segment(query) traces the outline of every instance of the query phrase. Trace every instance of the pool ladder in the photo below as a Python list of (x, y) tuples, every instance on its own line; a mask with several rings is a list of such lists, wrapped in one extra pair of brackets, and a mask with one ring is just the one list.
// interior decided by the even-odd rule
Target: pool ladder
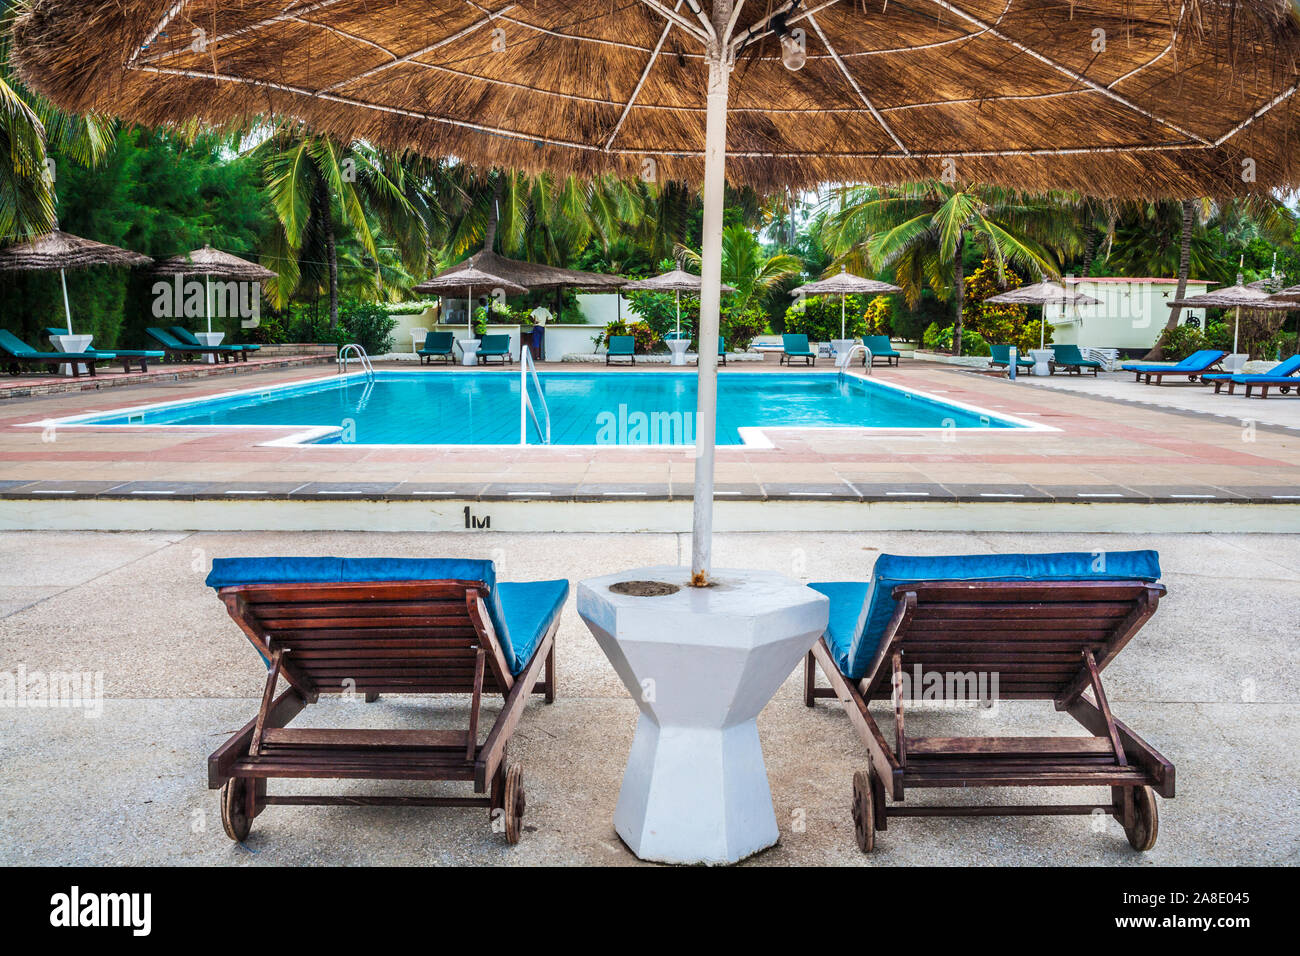
[(872, 366), (872, 354), (869, 348), (859, 343), (850, 347), (841, 363), (839, 363), (838, 383), (842, 384), (855, 353), (860, 352), (864, 353), (864, 364), (865, 374), (870, 375)]
[(373, 383), (375, 377), (372, 363), (364, 347), (358, 343), (350, 343), (340, 348), (337, 359), (339, 374), (346, 374), (349, 355), (355, 353), (361, 367), (365, 371), (367, 382)]
[[(521, 343), (520, 362), (521, 403), (520, 410), (520, 445), (527, 445), (527, 425), (529, 416), (543, 441), (548, 446), (551, 442), (551, 422), (549, 411), (530, 351), (528, 346)], [(529, 382), (530, 378), (536, 390), (544, 421), (544, 428), (529, 394)]]

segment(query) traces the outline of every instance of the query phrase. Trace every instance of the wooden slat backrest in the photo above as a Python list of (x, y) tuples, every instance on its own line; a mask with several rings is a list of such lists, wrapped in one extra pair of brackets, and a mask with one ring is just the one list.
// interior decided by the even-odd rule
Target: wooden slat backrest
[(998, 696), (1005, 699), (1050, 699), (1067, 702), (1088, 686), (1089, 678), (1083, 652), (1092, 651), (1099, 670), (1105, 667), (1154, 612), (1164, 586), (1138, 581), (1068, 581), (1060, 582), (928, 582), (898, 585), (892, 592), (899, 605), (864, 682), (872, 698), (889, 697), (891, 688), (890, 656), (901, 649), (904, 672), (914, 684), (918, 666), (922, 674), (985, 675), (987, 688), (996, 673)]
[(485, 650), (489, 665), (483, 685), (486, 690), (504, 692), (511, 680), (496, 664), (504, 659), (494, 634), (475, 620), (487, 617), (478, 610), (487, 593), (484, 583), (473, 581), (404, 581), (337, 584), (318, 583), (232, 586), (219, 591), (232, 616), (257, 649), (269, 658), (276, 649), (283, 650), (282, 671), (288, 682), (309, 695), (349, 691), (387, 693), (468, 693), (472, 691), (478, 647)]

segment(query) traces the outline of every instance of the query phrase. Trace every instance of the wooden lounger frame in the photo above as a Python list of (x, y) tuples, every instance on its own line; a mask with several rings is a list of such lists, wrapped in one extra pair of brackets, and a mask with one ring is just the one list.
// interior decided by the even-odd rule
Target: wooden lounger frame
[[(1118, 819), (1136, 850), (1154, 846), (1158, 826), (1154, 796), (1174, 797), (1174, 766), (1112, 715), (1099, 675), (1155, 611), (1164, 586), (1138, 581), (1042, 583), (1010, 582), (932, 582), (898, 585), (892, 593), (898, 604), (864, 679), (854, 682), (839, 671), (824, 638), (814, 646), (805, 663), (805, 703), (812, 707), (819, 698), (838, 697), (870, 756), (870, 771), (855, 775), (853, 809), (859, 846), (866, 852), (874, 846), (874, 831), (886, 829), (889, 817), (1091, 814), (1098, 809)], [(919, 665), (926, 672), (998, 673), (1000, 700), (1047, 700), (1076, 719), (1092, 736), (1042, 737), (907, 737), (904, 700), (892, 691), (901, 674)], [(1093, 785), (1111, 787), (1110, 802), (1093, 804), (914, 806), (886, 805), (886, 797), (901, 804), (908, 788)], [(894, 740), (891, 746), (868, 708), (868, 701), (894, 700)], [(829, 677), (830, 688), (816, 686), (817, 665)]]
[(1270, 388), (1277, 388), (1281, 394), (1286, 394), (1293, 389), (1300, 395), (1300, 380), (1294, 384), (1284, 384), (1277, 381), (1267, 382), (1257, 382), (1245, 382), (1245, 397), (1252, 398), (1254, 389), (1260, 389), (1260, 399), (1266, 399)]
[[(530, 695), (543, 694), (546, 704), (555, 700), (555, 637), (558, 615), (520, 675), (512, 676), (486, 606), (487, 590), (482, 581), (423, 581), (241, 585), (218, 591), (229, 613), (257, 650), (270, 662), (259, 714), (208, 758), (208, 787), (222, 790), (222, 818), (231, 839), (244, 840), (255, 817), (269, 805), (486, 806), (494, 823), (501, 818), (508, 843), (518, 842), (525, 805), (519, 764), (507, 768), (507, 746)], [(382, 693), (471, 694), (467, 727), (459, 730), (374, 730), (288, 729), (288, 723), (320, 694), (361, 693), (371, 703)], [(473, 783), (474, 797), (269, 795), (266, 782), (272, 778), (453, 780)], [(481, 744), (478, 734), (483, 694), (501, 693), (505, 703)], [(289, 687), (277, 696), (274, 692), (281, 677)]]

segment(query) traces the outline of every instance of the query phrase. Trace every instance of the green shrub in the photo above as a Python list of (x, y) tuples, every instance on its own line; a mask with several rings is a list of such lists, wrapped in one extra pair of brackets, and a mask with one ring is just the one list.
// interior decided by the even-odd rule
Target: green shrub
[(1164, 360), (1179, 361), (1197, 351), (1209, 347), (1206, 337), (1200, 328), (1187, 325), (1180, 325), (1170, 329), (1163, 329), (1157, 341), (1162, 348)]
[(937, 322), (932, 322), (924, 331), (922, 337), (922, 347), (928, 350), (948, 350), (952, 349), (953, 329), (951, 325), (944, 326)]
[[(785, 332), (793, 334), (806, 334), (810, 341), (823, 342), (841, 338), (841, 313), (840, 296), (811, 297), (790, 307), (785, 314)], [(845, 337), (855, 338), (867, 333), (867, 322), (863, 315), (864, 307), (860, 296), (848, 296), (845, 303), (844, 328)]]
[(661, 339), (646, 322), (642, 321), (629, 323), (625, 321), (612, 321), (606, 325), (604, 331), (595, 338), (595, 343), (598, 348), (608, 342), (610, 337), (615, 336), (632, 335), (635, 340), (634, 350), (639, 354), (646, 354), (652, 351)]
[(964, 355), (971, 356), (991, 356), (991, 349), (979, 332), (973, 331), (963, 331), (963, 343), (962, 350)]
[(726, 313), (721, 317), (720, 330), (728, 350), (739, 351), (747, 350), (755, 337), (762, 334), (767, 323), (764, 313), (756, 307)]
[(394, 342), (393, 333), (398, 321), (390, 315), (382, 305), (374, 303), (366, 303), (345, 299), (340, 305), (339, 322), (341, 329), (345, 332), (347, 341), (358, 343), (372, 356), (385, 354), (392, 351)]

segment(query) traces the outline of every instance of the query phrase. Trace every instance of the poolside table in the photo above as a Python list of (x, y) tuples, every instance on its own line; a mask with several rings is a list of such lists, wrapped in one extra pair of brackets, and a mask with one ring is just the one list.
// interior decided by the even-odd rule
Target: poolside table
[[(50, 335), (50, 341), (58, 351), (74, 353), (85, 353), (90, 347), (93, 340), (93, 335), (77, 334)], [(72, 363), (65, 363), (58, 366), (60, 374), (71, 377), (73, 373)], [(83, 373), (88, 371), (85, 363), (78, 363), (78, 372)]]
[[(211, 347), (220, 346), (224, 340), (225, 336), (225, 332), (196, 332), (195, 336), (203, 345)], [(208, 353), (204, 357), (207, 364), (216, 364), (217, 359), (215, 353)]]
[(1050, 376), (1050, 367), (1049, 362), (1054, 359), (1054, 350), (1049, 348), (1042, 349), (1033, 349), (1029, 350), (1029, 356), (1034, 360), (1035, 364), (1031, 370), (1031, 374), (1037, 377)]
[(476, 338), (463, 338), (458, 340), (460, 346), (462, 350), (462, 357), (461, 364), (464, 366), (473, 366), (478, 364), (477, 353), (481, 340)]
[(671, 365), (676, 366), (686, 366), (686, 353), (690, 343), (690, 338), (666, 339), (666, 343), (671, 353)]
[[(779, 834), (756, 724), (757, 715), (825, 630), (829, 604), (824, 596), (776, 572), (716, 569), (713, 588), (688, 588), (690, 568), (668, 566), (637, 569), (583, 581), (578, 586), (578, 611), (641, 710), (614, 815), (615, 831), (639, 858), (670, 863), (734, 863), (777, 842)], [(657, 596), (617, 593), (628, 582), (648, 583), (673, 592)]]

